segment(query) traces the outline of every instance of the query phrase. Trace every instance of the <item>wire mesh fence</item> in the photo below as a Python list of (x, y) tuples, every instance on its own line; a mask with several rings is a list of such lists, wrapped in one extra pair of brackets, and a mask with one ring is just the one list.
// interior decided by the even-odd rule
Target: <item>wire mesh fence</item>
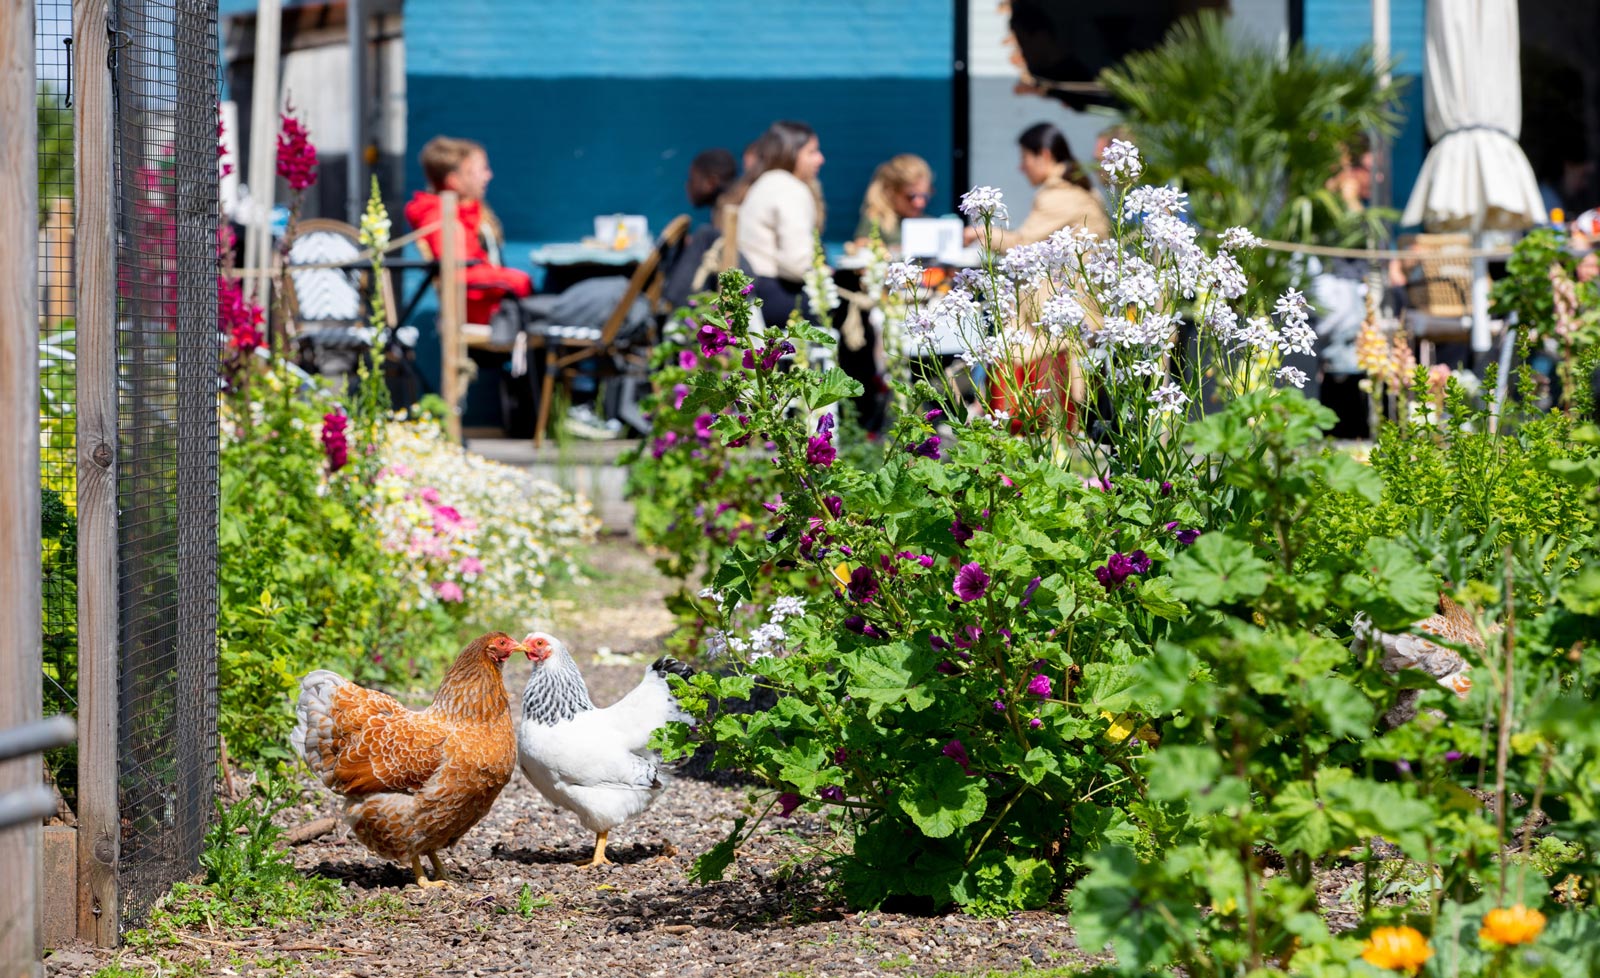
[(113, 0), (116, 185), (118, 201), (118, 481), (120, 592), (119, 790), (122, 832), (119, 878), (125, 920), (139, 916), (170, 884), (195, 870), (211, 808), (216, 758), (216, 674), (217, 386), (216, 221), (217, 57), (215, 0)]
[[(76, 712), (77, 615), (75, 294), (73, 236), (74, 214), (74, 152), (70, 81), (72, 6), (70, 0), (35, 0), (36, 111), (38, 127), (38, 276), (40, 403), (40, 450), (42, 499), (43, 715)], [(46, 769), (70, 803), (76, 788), (76, 748), (67, 747), (48, 752)]]

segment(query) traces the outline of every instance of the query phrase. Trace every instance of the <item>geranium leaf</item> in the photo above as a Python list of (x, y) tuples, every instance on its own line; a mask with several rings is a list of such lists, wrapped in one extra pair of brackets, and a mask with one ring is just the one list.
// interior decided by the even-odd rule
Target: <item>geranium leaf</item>
[(1266, 588), (1269, 566), (1254, 554), (1249, 546), (1220, 532), (1210, 532), (1203, 535), (1171, 564), (1172, 594), (1176, 599), (1214, 606), (1231, 604), (1240, 600), (1259, 596)]
[(982, 788), (982, 779), (969, 777), (953, 759), (940, 757), (929, 763), (919, 766), (911, 772), (899, 797), (899, 806), (925, 835), (934, 838), (944, 838), (983, 817), (986, 807), (986, 798)]

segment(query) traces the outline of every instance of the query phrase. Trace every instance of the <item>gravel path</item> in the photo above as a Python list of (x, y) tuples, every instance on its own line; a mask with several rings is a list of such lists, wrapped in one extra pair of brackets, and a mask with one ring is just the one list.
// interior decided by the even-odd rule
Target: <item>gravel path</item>
[[(1054, 969), (1085, 962), (1061, 916), (1050, 913), (1019, 914), (1003, 919), (850, 912), (812, 884), (795, 883), (782, 871), (786, 863), (833, 839), (821, 818), (803, 816), (762, 827), (743, 852), (728, 881), (703, 887), (686, 881), (692, 859), (722, 839), (735, 815), (752, 813), (747, 791), (679, 777), (651, 810), (613, 833), (607, 853), (617, 865), (590, 870), (571, 865), (591, 853), (594, 839), (569, 814), (548, 804), (518, 772), (488, 815), (446, 858), (457, 882), (445, 892), (422, 893), (398, 867), (376, 859), (356, 843), (330, 835), (293, 850), (301, 870), (343, 882), (349, 903), (347, 914), (325, 923), (239, 933), (190, 933), (178, 947), (114, 955), (73, 944), (46, 959), (50, 976), (88, 975), (112, 962), (157, 974), (354, 976), (423, 975), (814, 976), (976, 974)], [(660, 600), (669, 588), (636, 545), (608, 538), (590, 556), (596, 580), (558, 596), (554, 610), (559, 633), (575, 650), (597, 703), (611, 703), (635, 684), (671, 626)], [(283, 814), (284, 824), (297, 825), (337, 811), (336, 800), (308, 780), (303, 804)], [(507, 684), (519, 694), (528, 668), (525, 662), (507, 668)]]

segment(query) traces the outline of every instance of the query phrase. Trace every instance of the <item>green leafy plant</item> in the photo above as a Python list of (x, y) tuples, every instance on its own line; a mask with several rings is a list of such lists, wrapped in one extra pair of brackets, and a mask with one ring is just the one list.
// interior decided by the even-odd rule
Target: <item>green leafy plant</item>
[[(1580, 418), (1591, 417), (1594, 407), (1589, 377), (1600, 364), (1600, 284), (1595, 280), (1578, 282), (1578, 258), (1569, 247), (1565, 236), (1552, 228), (1536, 228), (1517, 243), (1507, 263), (1506, 275), (1495, 282), (1490, 293), (1495, 313), (1517, 317), (1519, 354), (1528, 361), (1546, 345), (1553, 347), (1555, 372), (1561, 386), (1560, 405), (1565, 412)], [(1522, 376), (1519, 392), (1527, 398), (1539, 394), (1532, 373)]]

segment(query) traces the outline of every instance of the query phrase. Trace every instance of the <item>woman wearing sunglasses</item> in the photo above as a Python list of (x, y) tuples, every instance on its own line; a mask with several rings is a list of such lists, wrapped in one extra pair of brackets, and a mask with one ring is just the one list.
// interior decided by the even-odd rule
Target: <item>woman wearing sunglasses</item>
[(928, 163), (920, 157), (912, 154), (901, 154), (878, 166), (865, 195), (856, 234), (857, 244), (866, 244), (872, 225), (877, 224), (881, 238), (886, 245), (898, 246), (901, 239), (901, 219), (923, 217), (931, 196), (933, 175)]

